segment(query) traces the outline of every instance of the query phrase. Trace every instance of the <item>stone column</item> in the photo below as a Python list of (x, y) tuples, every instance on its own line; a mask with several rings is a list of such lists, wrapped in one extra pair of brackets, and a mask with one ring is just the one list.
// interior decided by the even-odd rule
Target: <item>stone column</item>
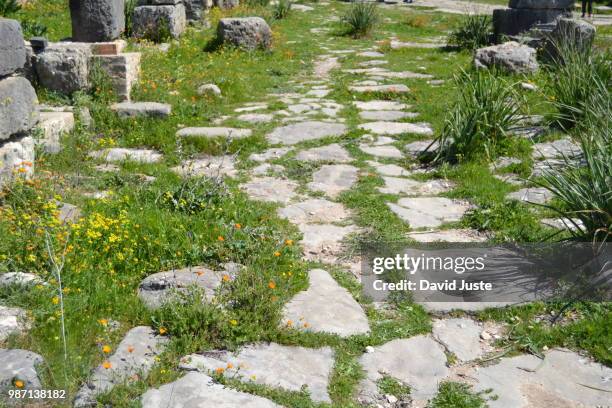
[(558, 18), (566, 16), (571, 16), (574, 5), (574, 0), (509, 0), (509, 9), (502, 9), (494, 10), (493, 17), (494, 32), (497, 39), (502, 35), (513, 36), (518, 35), (533, 28), (535, 25), (544, 25), (556, 22)]
[(37, 106), (37, 97), (35, 91), (28, 80), (16, 74), (23, 69), (26, 61), (26, 51), (20, 24), (14, 20), (0, 18), (0, 187), (18, 175), (30, 176), (33, 172), (34, 152), (34, 139), (29, 136), (29, 132), (38, 121)]
[(101, 42), (116, 40), (125, 29), (125, 0), (69, 0), (72, 24), (72, 40), (78, 42)]

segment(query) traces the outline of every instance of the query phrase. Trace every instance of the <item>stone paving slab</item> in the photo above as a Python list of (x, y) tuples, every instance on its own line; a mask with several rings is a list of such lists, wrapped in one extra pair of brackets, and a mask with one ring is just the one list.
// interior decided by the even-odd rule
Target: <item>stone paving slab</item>
[(415, 118), (420, 114), (416, 113), (399, 111), (386, 110), (384, 111), (363, 111), (359, 113), (360, 118), (364, 120), (375, 121), (395, 121), (408, 118)]
[(373, 161), (366, 162), (371, 166), (375, 168), (378, 173), (383, 176), (400, 177), (405, 177), (410, 175), (412, 173), (404, 168), (394, 164), (384, 164)]
[(429, 151), (434, 151), (438, 149), (439, 145), (437, 142), (433, 142), (433, 140), (424, 140), (420, 141), (417, 141), (409, 143), (404, 146), (404, 150), (414, 156), (417, 156), (424, 152), (431, 144)]
[(277, 213), (279, 217), (284, 218), (295, 224), (318, 223), (327, 223), (340, 222), (346, 220), (350, 215), (349, 211), (340, 203), (336, 203), (323, 199), (314, 198), (278, 209)]
[(430, 125), (426, 124), (404, 123), (381, 121), (373, 122), (358, 125), (359, 128), (373, 133), (379, 135), (398, 135), (406, 133), (421, 135), (432, 135), (433, 131)]
[(347, 150), (337, 143), (324, 146), (318, 147), (300, 151), (296, 154), (295, 159), (301, 161), (315, 162), (317, 161), (341, 163), (346, 163), (353, 160)]
[(115, 111), (121, 119), (132, 118), (146, 117), (153, 118), (163, 118), (167, 117), (171, 114), (172, 106), (168, 104), (153, 102), (131, 102), (122, 102), (111, 105), (111, 110)]
[(353, 102), (356, 108), (362, 111), (399, 111), (411, 108), (411, 106), (406, 104), (394, 101), (376, 100), (375, 100), (365, 102), (361, 101), (357, 101)]
[(451, 352), (461, 361), (469, 361), (477, 359), (483, 356), (487, 351), (481, 342), (480, 335), (483, 329), (478, 323), (471, 319), (465, 318), (454, 318), (452, 319), (445, 319), (434, 321), (432, 334), (434, 338), (444, 345), (447, 350)]
[(378, 92), (385, 93), (394, 93), (398, 94), (409, 93), (410, 89), (406, 85), (402, 84), (391, 84), (389, 85), (375, 85), (349, 86), (348, 89), (353, 92), (360, 93), (374, 93)]
[(474, 388), (477, 392), (491, 388), (498, 399), (488, 401), (490, 408), (523, 407), (557, 407), (562, 408), (607, 406), (610, 400), (612, 369), (593, 362), (588, 359), (568, 350), (550, 350), (542, 360), (532, 355), (524, 355), (508, 358), (504, 358), (497, 364), (481, 368), (473, 375), (476, 382)]
[(27, 330), (29, 325), (25, 309), (14, 307), (7, 307), (0, 304), (0, 341), (6, 340), (10, 335), (23, 333)]
[(275, 343), (261, 344), (243, 346), (236, 354), (222, 351), (200, 354), (192, 354), (181, 359), (180, 368), (187, 370), (194, 370), (210, 374), (219, 369), (223, 369), (223, 375), (230, 378), (236, 378), (244, 382), (251, 382), (295, 392), (299, 392), (305, 387), (310, 394), (312, 400), (316, 402), (331, 402), (327, 389), (334, 362), (334, 352), (330, 347), (312, 348), (279, 345)]
[(204, 374), (196, 372), (190, 372), (183, 377), (171, 383), (162, 386), (156, 389), (149, 389), (141, 398), (141, 406), (148, 408), (234, 408), (238, 407), (249, 408), (282, 408), (268, 399), (227, 388), (214, 382), (212, 378)]
[(297, 294), (286, 304), (283, 310), (283, 325), (307, 331), (332, 333), (344, 337), (360, 334), (365, 334), (370, 331), (367, 318), (363, 310), (347, 290), (342, 287), (331, 277), (327, 271), (320, 269), (309, 270), (310, 285), (308, 289)]
[(343, 164), (336, 165), (325, 165), (313, 174), (313, 181), (308, 184), (308, 188), (314, 191), (319, 191), (323, 192), (330, 197), (334, 198), (343, 192), (348, 190), (356, 183), (358, 176), (358, 169), (352, 166)]
[(365, 372), (365, 377), (359, 385), (359, 401), (371, 403), (376, 401), (379, 396), (377, 381), (383, 378), (383, 374), (395, 379), (411, 388), (411, 398), (419, 400), (426, 400), (431, 398), (437, 393), (438, 383), (450, 374), (446, 364), (447, 359), (443, 348), (429, 336), (421, 335), (406, 339), (396, 339), (375, 348), (372, 352), (364, 354), (359, 361)]
[(256, 113), (247, 113), (237, 116), (238, 120), (245, 122), (254, 124), (265, 123), (271, 122), (274, 118), (274, 114)]
[(575, 143), (569, 138), (564, 138), (551, 142), (534, 144), (533, 147), (532, 157), (535, 159), (550, 159), (567, 157), (569, 158), (574, 157), (582, 153), (581, 147)]
[(299, 185), (296, 182), (289, 180), (272, 177), (258, 177), (253, 179), (249, 182), (241, 185), (241, 187), (248, 195), (253, 200), (286, 204), (292, 200), (297, 195), (295, 191)]
[(455, 242), (462, 243), (481, 242), (485, 242), (486, 238), (474, 230), (460, 229), (450, 229), (448, 230), (420, 232), (414, 232), (407, 235), (410, 238), (422, 243), (443, 242)]
[(224, 127), (188, 127), (179, 130), (176, 135), (180, 137), (214, 138), (221, 137), (239, 139), (248, 137), (252, 135), (252, 130), (248, 129), (244, 129)]
[(128, 331), (125, 336), (116, 348), (114, 353), (108, 358), (109, 368), (105, 368), (102, 364), (94, 370), (87, 382), (79, 391), (74, 402), (74, 407), (87, 407), (95, 404), (96, 396), (112, 389), (115, 385), (120, 384), (134, 376), (146, 376), (151, 369), (155, 362), (155, 357), (159, 355), (168, 341), (167, 337), (159, 336), (152, 328), (145, 326), (137, 326)]
[(0, 392), (4, 393), (8, 389), (13, 388), (14, 381), (19, 380), (24, 382), (23, 389), (29, 390), (36, 389), (40, 389), (42, 385), (36, 368), (44, 363), (43, 357), (31, 351), (20, 349), (0, 349)]
[(508, 199), (522, 201), (522, 202), (540, 204), (544, 204), (551, 200), (554, 196), (552, 192), (548, 189), (541, 187), (536, 188), (525, 188), (509, 194), (507, 196)]
[(299, 224), (298, 227), (303, 235), (303, 239), (300, 241), (303, 247), (306, 258), (310, 260), (316, 260), (322, 257), (331, 255), (335, 256), (340, 254), (343, 248), (342, 241), (350, 234), (358, 230), (353, 226), (339, 226), (328, 224)]
[(236, 176), (238, 172), (235, 168), (235, 160), (233, 156), (210, 156), (197, 159), (187, 160), (180, 165), (172, 168), (172, 170), (182, 176), (189, 177), (201, 176), (212, 177), (216, 177), (223, 176), (232, 177)]
[(442, 197), (417, 197), (413, 198), (402, 198), (396, 204), (392, 203), (387, 203), (393, 212), (409, 224), (411, 228), (435, 228), (445, 223), (459, 221), (461, 218), (470, 207), (468, 203), (457, 201)]
[(390, 158), (399, 159), (403, 157), (402, 152), (394, 146), (390, 145), (374, 146), (369, 146), (364, 144), (360, 144), (359, 147), (363, 152), (372, 155), (376, 157)]
[(251, 174), (255, 176), (265, 176), (269, 174), (270, 173), (280, 173), (284, 172), (285, 168), (284, 166), (267, 163), (263, 163), (258, 166), (250, 170)]
[(107, 162), (120, 162), (129, 160), (144, 163), (152, 163), (159, 162), (163, 158), (162, 154), (154, 150), (144, 149), (120, 148), (110, 148), (91, 152), (89, 155), (94, 158), (103, 160)]
[(249, 156), (249, 160), (257, 161), (258, 162), (262, 162), (270, 160), (277, 159), (283, 156), (287, 153), (292, 150), (292, 148), (286, 147), (279, 147), (275, 148), (271, 148), (261, 153), (254, 153)]
[(317, 121), (305, 121), (287, 125), (277, 128), (265, 137), (269, 143), (276, 144), (293, 145), (301, 142), (320, 139), (328, 137), (339, 136), (343, 135), (348, 130), (345, 124), (337, 123), (332, 123)]
[(407, 195), (411, 196), (432, 195), (437, 195), (450, 190), (454, 186), (450, 181), (436, 179), (423, 182), (411, 179), (394, 177), (382, 176), (385, 183), (385, 187), (379, 187), (377, 190), (384, 194)]

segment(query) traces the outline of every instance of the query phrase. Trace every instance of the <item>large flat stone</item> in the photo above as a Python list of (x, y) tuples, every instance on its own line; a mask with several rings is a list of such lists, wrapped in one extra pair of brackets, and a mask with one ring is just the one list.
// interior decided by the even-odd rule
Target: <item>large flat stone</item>
[(236, 176), (238, 171), (235, 168), (235, 160), (233, 156), (210, 156), (186, 161), (177, 166), (172, 168), (173, 171), (183, 176), (192, 177), (196, 176), (217, 177), (225, 176), (232, 177)]
[(578, 156), (582, 153), (581, 147), (568, 138), (564, 138), (551, 142), (539, 143), (533, 145), (532, 157), (535, 159), (553, 159), (566, 157), (571, 158)]
[(361, 401), (372, 403), (379, 398), (377, 382), (387, 375), (410, 387), (411, 391), (411, 397), (418, 400), (426, 400), (431, 398), (437, 393), (438, 383), (448, 375), (449, 371), (446, 365), (446, 356), (443, 349), (438, 343), (428, 336), (421, 335), (406, 339), (397, 339), (375, 348), (373, 352), (364, 354), (360, 359), (360, 363), (366, 374), (359, 387), (359, 397)]
[(292, 200), (296, 195), (295, 191), (298, 186), (296, 182), (289, 180), (270, 177), (261, 177), (253, 179), (249, 182), (240, 186), (248, 194), (249, 198), (259, 201), (271, 202), (285, 204)]
[(415, 196), (419, 196), (423, 195), (427, 196), (436, 195), (449, 191), (452, 187), (452, 183), (447, 181), (438, 179), (421, 182), (413, 179), (393, 177), (384, 176), (385, 186), (377, 189), (384, 194), (389, 194)]
[(10, 78), (0, 79), (0, 141), (5, 140), (15, 134), (23, 134), (30, 130), (37, 121), (38, 117), (35, 107), (38, 102), (35, 90), (27, 79), (20, 77), (8, 77)]
[(552, 192), (546, 188), (540, 187), (535, 188), (525, 188), (509, 194), (507, 196), (508, 199), (522, 201), (522, 202), (538, 204), (544, 204), (551, 200), (554, 196)]
[(328, 223), (344, 221), (349, 217), (350, 213), (342, 204), (333, 202), (323, 199), (314, 198), (278, 209), (277, 213), (280, 217), (285, 218), (295, 224), (316, 223)]
[(29, 324), (25, 310), (17, 307), (8, 307), (0, 305), (0, 341), (5, 341), (11, 334), (23, 334), (27, 329)]
[(37, 367), (45, 362), (43, 357), (30, 351), (19, 349), (0, 349), (0, 392), (4, 393), (8, 389), (13, 388), (14, 381), (19, 380), (23, 381), (24, 385), (23, 389), (40, 389), (42, 385), (39, 377), (37, 373)]
[(420, 141), (417, 141), (406, 144), (404, 148), (407, 152), (414, 156), (417, 156), (425, 152), (425, 150), (429, 148), (428, 152), (429, 151), (434, 151), (438, 149), (439, 145), (436, 141), (430, 140), (424, 140)]
[(312, 191), (321, 191), (333, 198), (352, 187), (356, 183), (358, 176), (358, 168), (348, 165), (338, 164), (340, 165), (325, 165), (313, 174), (313, 181), (307, 184)]
[(20, 23), (15, 20), (0, 18), (0, 78), (9, 75), (24, 67), (26, 60), (26, 49), (24, 44), (24, 40)]
[(376, 122), (372, 122), (359, 125), (359, 128), (379, 135), (398, 135), (406, 133), (422, 135), (432, 135), (433, 131), (429, 124), (402, 123), (394, 122), (378, 121)]
[(379, 174), (383, 176), (400, 177), (405, 177), (410, 175), (411, 173), (410, 171), (404, 168), (394, 164), (384, 164), (377, 162), (371, 161), (366, 162), (373, 167)]
[(289, 147), (278, 147), (276, 148), (271, 148), (261, 153), (254, 153), (249, 156), (249, 160), (257, 161), (258, 162), (262, 162), (270, 160), (277, 159), (283, 156), (287, 153), (293, 149)]
[(441, 343), (461, 361), (470, 361), (482, 357), (486, 351), (481, 345), (480, 336), (483, 329), (474, 320), (466, 318), (454, 318), (448, 319), (438, 320), (433, 323), (433, 336)]
[(482, 391), (486, 389), (492, 389), (492, 393), (498, 397), (494, 400), (490, 399), (488, 403), (491, 408), (522, 407), (558, 407), (562, 408), (579, 407), (592, 407), (609, 405), (610, 393), (612, 389), (609, 378), (612, 378), (612, 369), (590, 361), (589, 359), (567, 350), (552, 350), (546, 354), (543, 361), (533, 355), (523, 355), (510, 358), (504, 358), (497, 364), (479, 369), (474, 375), (476, 382), (474, 387), (475, 391)]
[(250, 382), (295, 392), (299, 392), (304, 388), (308, 391), (312, 400), (316, 402), (331, 402), (327, 389), (334, 362), (334, 352), (329, 346), (315, 349), (302, 347), (287, 346), (272, 343), (249, 345), (242, 348), (237, 353), (221, 352), (205, 353), (204, 355), (194, 354), (184, 357), (181, 361), (180, 368), (188, 370), (196, 370), (212, 375), (216, 369), (223, 368), (223, 375), (229, 378), (237, 378), (245, 382)]
[(363, 111), (359, 113), (360, 118), (364, 120), (373, 121), (395, 121), (407, 118), (414, 118), (418, 116), (418, 113), (407, 112), (390, 110), (382, 110), (380, 111)]
[(314, 61), (314, 73), (316, 77), (321, 78), (329, 77), (330, 72), (335, 69), (339, 68), (341, 66), (339, 62), (337, 57), (324, 56)]
[(251, 136), (252, 132), (250, 129), (242, 129), (223, 127), (190, 127), (182, 129), (177, 132), (177, 137), (192, 137), (211, 138), (222, 137), (238, 139)]
[(391, 158), (398, 159), (403, 157), (402, 152), (394, 146), (390, 145), (374, 146), (369, 146), (365, 144), (360, 144), (359, 147), (363, 152), (372, 155), (376, 157)]
[(400, 84), (394, 84), (390, 85), (363, 85), (349, 86), (348, 89), (353, 92), (360, 93), (386, 93), (401, 94), (410, 92), (410, 89), (406, 85)]
[(366, 315), (360, 306), (346, 289), (342, 288), (326, 271), (319, 269), (309, 271), (310, 285), (308, 289), (295, 295), (285, 306), (283, 310), (283, 324), (302, 330), (317, 332), (324, 332), (336, 334), (342, 337), (368, 333), (370, 329)]
[(299, 224), (298, 226), (303, 235), (303, 239), (300, 241), (303, 247), (306, 258), (312, 260), (325, 260), (325, 257), (330, 257), (338, 256), (342, 251), (343, 246), (342, 241), (350, 234), (358, 230), (353, 226), (339, 226), (328, 224)]
[(153, 309), (158, 308), (167, 303), (170, 303), (179, 299), (181, 294), (188, 292), (189, 288), (197, 288), (202, 291), (206, 301), (210, 301), (214, 297), (216, 289), (221, 285), (224, 275), (233, 275), (233, 271), (214, 271), (202, 266), (194, 266), (181, 269), (166, 271), (153, 274), (146, 277), (140, 284), (138, 290), (138, 296), (146, 306)]
[(159, 118), (164, 118), (170, 115), (172, 108), (172, 106), (168, 104), (153, 102), (123, 102), (111, 105), (111, 110), (116, 111), (120, 118), (136, 118), (140, 117)]
[(154, 150), (144, 149), (120, 148), (110, 148), (91, 152), (90, 156), (97, 159), (101, 159), (107, 162), (120, 162), (129, 160), (141, 163), (151, 163), (158, 162), (163, 158), (162, 154)]
[(459, 221), (461, 218), (470, 207), (468, 203), (453, 200), (442, 197), (418, 197), (414, 198), (402, 198), (396, 204), (392, 203), (387, 204), (395, 214), (411, 225), (411, 228), (435, 228), (445, 223)]
[(159, 336), (152, 328), (145, 326), (137, 326), (128, 331), (111, 356), (106, 361), (111, 364), (109, 369), (101, 365), (94, 370), (87, 382), (78, 392), (74, 402), (74, 407), (85, 407), (95, 405), (96, 396), (110, 390), (115, 386), (128, 380), (134, 375), (145, 377), (151, 369), (155, 362), (155, 358), (160, 354), (168, 341), (167, 337)]
[(303, 150), (297, 153), (295, 157), (296, 160), (314, 162), (320, 161), (325, 162), (345, 163), (352, 160), (347, 150), (338, 144), (329, 145)]
[(357, 109), (364, 111), (399, 111), (410, 108), (410, 106), (399, 102), (393, 101), (375, 100), (365, 102), (361, 101), (357, 101), (353, 102)]
[(269, 143), (276, 144), (293, 145), (301, 142), (320, 139), (328, 137), (341, 136), (347, 131), (346, 125), (339, 123), (334, 123), (315, 121), (306, 121), (287, 125), (277, 128), (270, 133), (266, 137)]
[(443, 242), (456, 242), (461, 243), (482, 242), (486, 242), (486, 237), (480, 235), (477, 231), (469, 230), (451, 229), (447, 230), (408, 233), (408, 237), (422, 243)]
[(212, 408), (233, 408), (237, 407), (252, 408), (282, 408), (268, 399), (227, 388), (220, 384), (215, 383), (212, 378), (204, 374), (196, 372), (190, 372), (183, 377), (171, 383), (162, 386), (156, 389), (149, 389), (141, 398), (141, 406), (149, 408)]

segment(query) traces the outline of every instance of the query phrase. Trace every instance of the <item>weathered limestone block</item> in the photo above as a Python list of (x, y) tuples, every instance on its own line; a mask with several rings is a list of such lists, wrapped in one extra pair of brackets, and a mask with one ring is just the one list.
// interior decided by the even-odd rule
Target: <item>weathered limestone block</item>
[(72, 41), (91, 42), (99, 42), (110, 41), (118, 38), (125, 29), (125, 0), (70, 0), (69, 4), (70, 8), (72, 24)]
[(590, 49), (594, 41), (596, 33), (596, 27), (593, 25), (583, 20), (567, 18), (561, 18), (552, 32), (546, 44), (547, 57), (552, 59), (558, 57), (558, 46), (562, 44), (567, 44), (582, 50), (586, 50)]
[(35, 144), (32, 137), (26, 137), (20, 140), (0, 145), (0, 186), (12, 180), (18, 175), (28, 178), (33, 174), (34, 170), (35, 148)]
[(0, 77), (7, 76), (24, 67), (26, 60), (26, 52), (20, 23), (15, 20), (0, 18)]
[(211, 8), (213, 4), (211, 0), (184, 0), (183, 2), (185, 6), (186, 10), (186, 16), (188, 21), (200, 21), (204, 15), (205, 11)]
[(164, 36), (168, 35), (174, 38), (178, 38), (184, 31), (186, 27), (186, 10), (183, 4), (175, 5), (147, 6), (139, 6), (134, 9), (132, 28), (133, 36), (137, 38), (145, 38), (157, 41), (165, 40)]
[(41, 389), (41, 383), (36, 370), (37, 366), (44, 362), (43, 357), (30, 351), (19, 349), (0, 349), (0, 392), (6, 396), (5, 391), (13, 387), (14, 380), (20, 380), (24, 382), (24, 389)]
[(99, 55), (92, 58), (93, 63), (98, 65), (110, 76), (114, 91), (121, 101), (129, 100), (132, 87), (137, 82), (140, 71), (140, 53), (123, 53), (118, 55)]
[(19, 77), (11, 77), (0, 80), (0, 142), (7, 139), (16, 134), (22, 134), (30, 130), (35, 124), (37, 120), (37, 114), (35, 108), (38, 101), (35, 91), (29, 82), (25, 78)]
[(261, 17), (249, 17), (245, 18), (224, 18), (219, 21), (218, 29), (218, 36), (221, 42), (225, 44), (230, 44), (249, 51), (260, 48), (265, 49), (269, 49), (271, 45), (271, 30), (267, 23)]
[(69, 95), (79, 90), (86, 90), (89, 86), (89, 62), (91, 54), (91, 48), (89, 44), (66, 42), (68, 43), (56, 43), (52, 44), (36, 56), (35, 68), (40, 84), (47, 89)]
[(482, 68), (497, 67), (512, 73), (531, 73), (535, 72), (539, 69), (539, 65), (537, 61), (537, 51), (531, 47), (511, 41), (504, 44), (481, 48), (476, 51), (474, 59), (474, 63), (477, 68)]
[(40, 121), (38, 126), (42, 131), (42, 137), (37, 143), (42, 145), (47, 153), (58, 153), (61, 149), (61, 145), (60, 140), (61, 136), (72, 131), (75, 125), (74, 114), (71, 112), (40, 112)]
[(220, 8), (225, 9), (230, 9), (238, 6), (239, 4), (239, 0), (213, 0), (213, 5)]

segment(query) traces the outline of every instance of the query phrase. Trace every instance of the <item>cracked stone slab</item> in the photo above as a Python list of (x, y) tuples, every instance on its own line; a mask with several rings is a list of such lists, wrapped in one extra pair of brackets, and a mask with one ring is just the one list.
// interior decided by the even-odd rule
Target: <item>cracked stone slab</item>
[(522, 202), (540, 204), (544, 204), (551, 200), (555, 196), (551, 191), (547, 189), (542, 187), (537, 188), (525, 188), (509, 194), (507, 196), (508, 199), (521, 201)]
[(477, 392), (492, 388), (492, 394), (497, 395), (497, 399), (487, 401), (491, 408), (522, 407), (557, 407), (561, 408), (580, 407), (592, 407), (609, 405), (611, 388), (612, 369), (591, 361), (571, 351), (559, 349), (548, 352), (543, 360), (531, 355), (524, 355), (508, 358), (502, 358), (498, 364), (481, 368), (473, 375), (476, 381), (474, 388)]
[(238, 120), (254, 124), (265, 123), (271, 122), (274, 118), (274, 114), (256, 113), (246, 113), (238, 116), (237, 117)]
[(257, 161), (258, 162), (262, 162), (266, 161), (280, 158), (293, 149), (292, 148), (284, 147), (276, 148), (271, 148), (261, 153), (254, 153), (249, 156), (249, 160)]
[(422, 123), (422, 124), (381, 121), (373, 122), (358, 125), (359, 128), (373, 133), (379, 135), (398, 135), (406, 133), (422, 135), (433, 135), (433, 130), (429, 124)]
[(477, 359), (483, 356), (487, 351), (481, 343), (480, 335), (483, 329), (478, 323), (471, 319), (465, 318), (453, 318), (451, 319), (445, 319), (434, 321), (432, 334), (434, 338), (444, 345), (448, 351), (452, 352), (460, 361), (469, 361)]
[(24, 333), (29, 328), (29, 324), (26, 312), (24, 309), (16, 307), (8, 307), (0, 305), (0, 341), (6, 340), (11, 335)]
[(330, 72), (335, 69), (339, 68), (341, 66), (339, 62), (337, 57), (322, 56), (324, 57), (317, 59), (314, 63), (314, 73), (318, 78), (322, 78), (329, 77)]
[(403, 157), (402, 152), (394, 146), (390, 145), (373, 146), (369, 146), (364, 144), (360, 144), (359, 147), (363, 152), (377, 157), (390, 158), (398, 159)]
[(172, 106), (168, 104), (153, 102), (122, 102), (111, 105), (111, 110), (117, 113), (119, 117), (123, 119), (128, 118), (148, 117), (151, 118), (163, 118), (167, 117), (171, 114)]
[(251, 382), (298, 393), (302, 388), (306, 388), (314, 402), (331, 402), (327, 389), (334, 362), (334, 352), (330, 347), (312, 348), (279, 345), (275, 343), (264, 344), (264, 343), (244, 346), (236, 354), (224, 351), (189, 355), (181, 359), (180, 368), (185, 370), (196, 371), (212, 374), (219, 368), (223, 369), (223, 375), (230, 378), (236, 378), (244, 382)]
[(396, 204), (392, 203), (387, 203), (391, 210), (402, 219), (409, 224), (411, 228), (435, 228), (445, 223), (459, 221), (471, 206), (468, 203), (449, 199), (444, 197), (417, 197), (413, 198), (402, 198)]
[(349, 86), (348, 89), (353, 92), (362, 93), (374, 93), (378, 92), (383, 93), (394, 93), (398, 94), (407, 93), (411, 91), (406, 85), (402, 84), (391, 84), (389, 85), (371, 85), (353, 86)]
[(341, 204), (318, 198), (313, 198), (305, 201), (292, 204), (286, 207), (280, 208), (277, 211), (278, 216), (286, 219), (295, 224), (318, 223), (330, 223), (344, 221), (350, 216), (350, 212)]
[(384, 374), (395, 379), (411, 388), (411, 397), (418, 400), (426, 400), (431, 398), (437, 393), (438, 383), (449, 375), (449, 370), (446, 366), (447, 359), (443, 347), (429, 336), (420, 335), (407, 339), (401, 339), (393, 340), (378, 347), (374, 347), (373, 352), (364, 354), (360, 359), (360, 363), (366, 374), (359, 387), (359, 400), (364, 402), (373, 403), (380, 397), (376, 381), (382, 380)]
[(24, 382), (23, 389), (29, 390), (34, 389), (41, 389), (42, 385), (37, 372), (37, 367), (45, 362), (43, 357), (33, 352), (21, 349), (0, 349), (0, 392), (4, 393), (8, 389), (13, 388), (14, 381), (19, 380)]
[(286, 304), (283, 310), (283, 325), (307, 331), (332, 333), (344, 337), (361, 334), (367, 334), (370, 330), (368, 320), (362, 308), (346, 289), (340, 286), (327, 271), (320, 269), (309, 270), (309, 280), (310, 284), (308, 289), (297, 294)]
[(352, 159), (347, 150), (338, 144), (332, 144), (300, 151), (295, 157), (296, 160), (314, 162), (318, 161), (342, 163), (350, 162)]
[(399, 111), (387, 110), (382, 111), (363, 111), (359, 113), (360, 118), (364, 120), (379, 121), (395, 121), (408, 118), (415, 118), (419, 116), (418, 113)]
[(424, 152), (429, 146), (429, 151), (433, 151), (438, 150), (439, 146), (438, 142), (434, 142), (433, 140), (420, 140), (422, 141), (417, 141), (409, 143), (404, 146), (404, 150), (413, 156), (417, 156)]
[(361, 101), (354, 101), (353, 103), (358, 110), (365, 111), (400, 111), (405, 109), (409, 109), (411, 106), (399, 102), (393, 101), (375, 100), (365, 102)]
[(155, 362), (155, 358), (160, 354), (168, 341), (167, 337), (159, 336), (152, 327), (142, 326), (137, 326), (128, 331), (125, 336), (116, 348), (114, 353), (108, 359), (106, 363), (110, 363), (110, 367), (105, 369), (103, 365), (98, 366), (92, 373), (86, 384), (79, 390), (74, 403), (74, 407), (84, 407), (94, 405), (96, 396), (110, 390), (115, 386), (135, 376), (146, 376), (151, 369)]
[(143, 163), (153, 163), (158, 162), (163, 158), (162, 154), (154, 150), (146, 149), (118, 148), (110, 148), (91, 152), (90, 157), (103, 160), (107, 162), (120, 162), (128, 160)]
[(342, 164), (336, 165), (325, 165), (313, 174), (313, 181), (308, 184), (308, 188), (314, 191), (319, 191), (323, 192), (330, 197), (334, 198), (343, 192), (349, 190), (356, 182), (358, 178), (358, 169), (353, 166)]
[(407, 195), (411, 196), (430, 195), (437, 195), (450, 190), (454, 186), (451, 182), (444, 180), (436, 179), (423, 182), (411, 179), (405, 178), (392, 177), (384, 176), (385, 186), (377, 189), (384, 194)]
[(178, 408), (182, 407), (197, 408), (233, 408), (237, 407), (252, 408), (282, 408), (268, 399), (231, 389), (216, 383), (210, 376), (197, 372), (190, 372), (180, 379), (157, 388), (149, 390), (141, 396), (141, 406), (149, 408), (167, 408), (171, 407)]
[(269, 174), (270, 173), (282, 173), (285, 169), (285, 167), (278, 165), (267, 163), (263, 163), (258, 166), (252, 169), (251, 170), (251, 174), (258, 176), (264, 176)]
[(400, 177), (405, 177), (410, 175), (412, 173), (404, 168), (394, 164), (383, 164), (378, 162), (372, 161), (366, 162), (371, 166), (375, 168), (378, 173), (383, 176)]
[(225, 176), (232, 177), (236, 176), (237, 172), (235, 168), (235, 160), (233, 156), (209, 156), (207, 157), (185, 161), (180, 165), (172, 168), (173, 171), (182, 176), (187, 177), (203, 176), (210, 177), (214, 177)]
[(258, 177), (251, 180), (251, 181), (241, 185), (241, 187), (248, 195), (253, 200), (286, 204), (296, 196), (296, 190), (298, 186), (296, 182), (289, 180), (272, 177)]
[(188, 127), (179, 130), (176, 135), (180, 137), (214, 138), (220, 137), (240, 139), (248, 137), (252, 135), (252, 130), (248, 129), (233, 128), (227, 127)]
[(345, 124), (337, 123), (333, 123), (317, 121), (303, 121), (279, 127), (266, 136), (269, 143), (276, 144), (293, 145), (301, 142), (320, 139), (328, 137), (339, 136), (343, 135), (348, 129)]
[(251, 104), (248, 104), (245, 106), (234, 110), (235, 113), (253, 112), (255, 111), (268, 109), (268, 104), (266, 103), (255, 103)]
[(581, 147), (575, 143), (569, 138), (564, 138), (551, 142), (534, 144), (533, 147), (532, 157), (535, 159), (551, 159), (567, 157), (574, 157), (580, 155), (582, 152)]
[(357, 228), (351, 225), (347, 226), (339, 226), (328, 224), (299, 224), (298, 227), (304, 238), (300, 241), (303, 247), (306, 258), (311, 260), (315, 260), (322, 256), (337, 256), (342, 252), (343, 246), (342, 241), (350, 234), (357, 231)]
[(474, 230), (462, 229), (450, 229), (448, 230), (420, 232), (407, 233), (408, 237), (422, 243), (443, 242), (457, 242), (462, 243), (481, 242), (485, 242), (486, 238)]
[(234, 276), (237, 271), (230, 268), (230, 270), (214, 271), (202, 266), (195, 266), (185, 268), (160, 272), (148, 276), (141, 281), (138, 290), (138, 296), (148, 308), (154, 309), (160, 307), (166, 303), (175, 302), (181, 293), (186, 293), (190, 287), (201, 289), (202, 290), (206, 300), (210, 301), (214, 297), (216, 289), (221, 285), (224, 275)]

